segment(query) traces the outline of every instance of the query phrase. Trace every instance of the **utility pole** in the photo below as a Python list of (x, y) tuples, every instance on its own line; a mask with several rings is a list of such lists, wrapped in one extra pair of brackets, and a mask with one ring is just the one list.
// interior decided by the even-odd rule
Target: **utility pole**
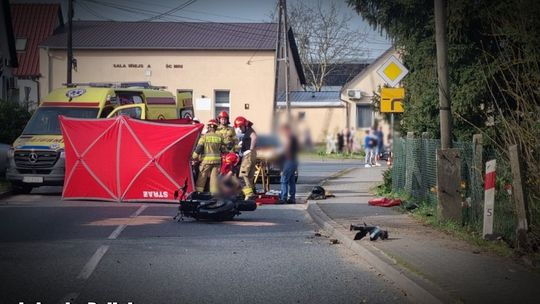
[(441, 219), (451, 219), (461, 223), (461, 215), (462, 211), (460, 190), (461, 172), (460, 150), (452, 148), (452, 129), (451, 106), (450, 94), (448, 80), (448, 58), (447, 50), (448, 46), (446, 29), (447, 17), (447, 0), (434, 0), (434, 10), (436, 37), (437, 59), (437, 66), (439, 97), (441, 146), (437, 151), (437, 198), (438, 206), (437, 210), (438, 214)]
[(73, 59), (72, 30), (73, 24), (72, 26), (73, 20), (73, 1), (75, 0), (68, 0), (68, 22), (67, 45), (67, 75), (66, 82), (68, 86), (72, 84), (72, 75)]
[(438, 85), (439, 91), (440, 126), (441, 142), (441, 149), (447, 149), (452, 148), (452, 128), (451, 105), (450, 94), (448, 80), (448, 74), (447, 51), (448, 49), (446, 24), (447, 22), (447, 0), (434, 0), (435, 22), (436, 38), (437, 60)]
[(289, 50), (288, 31), (288, 22), (286, 6), (286, 0), (278, 0), (278, 13), (277, 36), (276, 48), (275, 77), (274, 106), (273, 104), (273, 130), (277, 130), (278, 117), (277, 112), (278, 109), (277, 104), (280, 93), (279, 90), (279, 81), (281, 62), (285, 61), (285, 100), (287, 116), (287, 120), (291, 121), (290, 100), (290, 83), (289, 76), (290, 70), (288, 48)]
[(279, 82), (279, 69), (280, 65), (279, 65), (281, 54), (281, 44), (282, 22), (282, 11), (281, 0), (278, 0), (278, 15), (277, 32), (277, 36), (275, 54), (275, 75), (274, 92), (274, 96), (272, 118), (272, 130), (277, 131), (277, 104), (279, 96), (279, 92), (278, 88)]
[(288, 25), (287, 9), (286, 4), (286, 0), (282, 0), (282, 6), (284, 25), (284, 30), (283, 28), (284, 34), (284, 58), (286, 67), (285, 78), (285, 97), (287, 116), (287, 122), (291, 122), (290, 96), (289, 81), (290, 66), (289, 59), (289, 53), (288, 55), (289, 48)]

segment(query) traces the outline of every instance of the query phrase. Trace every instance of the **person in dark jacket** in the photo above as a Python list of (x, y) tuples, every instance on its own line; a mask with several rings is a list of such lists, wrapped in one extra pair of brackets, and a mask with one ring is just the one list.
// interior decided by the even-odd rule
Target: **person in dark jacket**
[(294, 134), (290, 126), (286, 124), (282, 126), (280, 130), (283, 141), (283, 163), (280, 182), (281, 186), (280, 203), (284, 203), (295, 204), (296, 202), (295, 198), (296, 190), (296, 173), (298, 166), (298, 161), (299, 145), (297, 137)]

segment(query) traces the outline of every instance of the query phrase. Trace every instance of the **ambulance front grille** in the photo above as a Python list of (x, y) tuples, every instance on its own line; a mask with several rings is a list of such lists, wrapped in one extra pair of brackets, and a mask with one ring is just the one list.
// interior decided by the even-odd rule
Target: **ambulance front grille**
[(15, 163), (18, 168), (25, 168), (34, 169), (49, 168), (53, 167), (58, 159), (59, 153), (55, 151), (43, 150), (37, 150), (33, 151), (29, 150), (16, 150), (14, 154), (14, 159)]

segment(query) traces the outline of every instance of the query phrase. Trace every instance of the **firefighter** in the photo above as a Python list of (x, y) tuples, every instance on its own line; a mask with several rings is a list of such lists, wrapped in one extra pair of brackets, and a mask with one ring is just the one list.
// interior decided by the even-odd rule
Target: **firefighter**
[(223, 155), (222, 158), (222, 163), (220, 172), (221, 176), (221, 193), (231, 193), (238, 194), (241, 187), (240, 182), (237, 176), (237, 166), (240, 160), (239, 156), (235, 152), (230, 152)]
[(246, 200), (254, 198), (254, 183), (255, 167), (257, 158), (255, 149), (256, 145), (257, 135), (252, 126), (253, 124), (241, 115), (234, 120), (234, 127), (239, 129), (243, 135), (240, 144), (240, 153), (242, 158), (239, 175), (244, 181), (244, 188), (242, 189)]
[(236, 133), (233, 127), (228, 124), (230, 124), (229, 119), (229, 114), (225, 111), (221, 111), (218, 116), (219, 124), (217, 131), (218, 134), (223, 137), (224, 141), (228, 151), (234, 152), (237, 147), (238, 143), (238, 138), (236, 137)]
[(211, 119), (207, 124), (207, 133), (201, 136), (193, 154), (193, 159), (200, 162), (199, 173), (196, 182), (196, 192), (204, 192), (205, 186), (208, 178), (210, 178), (210, 191), (213, 195), (218, 193), (219, 189), (218, 176), (221, 164), (221, 153), (226, 151), (222, 137), (215, 133), (218, 126), (216, 119)]

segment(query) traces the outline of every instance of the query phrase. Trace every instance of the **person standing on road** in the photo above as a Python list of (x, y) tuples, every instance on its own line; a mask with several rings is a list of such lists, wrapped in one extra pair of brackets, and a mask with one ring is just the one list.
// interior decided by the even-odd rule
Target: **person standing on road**
[(255, 167), (257, 158), (256, 151), (256, 147), (257, 135), (255, 131), (252, 127), (253, 124), (241, 115), (234, 120), (234, 127), (239, 129), (242, 134), (242, 138), (240, 142), (240, 152), (242, 159), (240, 167), (239, 177), (243, 179), (244, 183), (244, 187), (242, 190), (246, 200), (254, 198), (254, 185)]
[(207, 131), (199, 140), (192, 157), (196, 161), (200, 161), (200, 167), (198, 176), (196, 182), (196, 192), (204, 192), (207, 180), (210, 179), (210, 191), (213, 196), (219, 192), (219, 185), (218, 176), (221, 164), (221, 153), (226, 151), (223, 139), (220, 135), (216, 134), (216, 132), (218, 125), (216, 119), (211, 119), (207, 125)]
[(290, 126), (286, 124), (282, 126), (280, 130), (282, 134), (284, 151), (283, 156), (284, 157), (280, 183), (281, 184), (280, 203), (296, 204), (295, 198), (296, 188), (296, 173), (298, 166), (298, 162), (297, 158), (299, 150), (299, 146), (297, 137), (294, 134)]
[(230, 124), (229, 119), (229, 114), (225, 111), (223, 111), (218, 114), (219, 125), (216, 133), (222, 137), (226, 146), (228, 151), (234, 152), (237, 147), (238, 143), (238, 139), (236, 133), (234, 129)]

